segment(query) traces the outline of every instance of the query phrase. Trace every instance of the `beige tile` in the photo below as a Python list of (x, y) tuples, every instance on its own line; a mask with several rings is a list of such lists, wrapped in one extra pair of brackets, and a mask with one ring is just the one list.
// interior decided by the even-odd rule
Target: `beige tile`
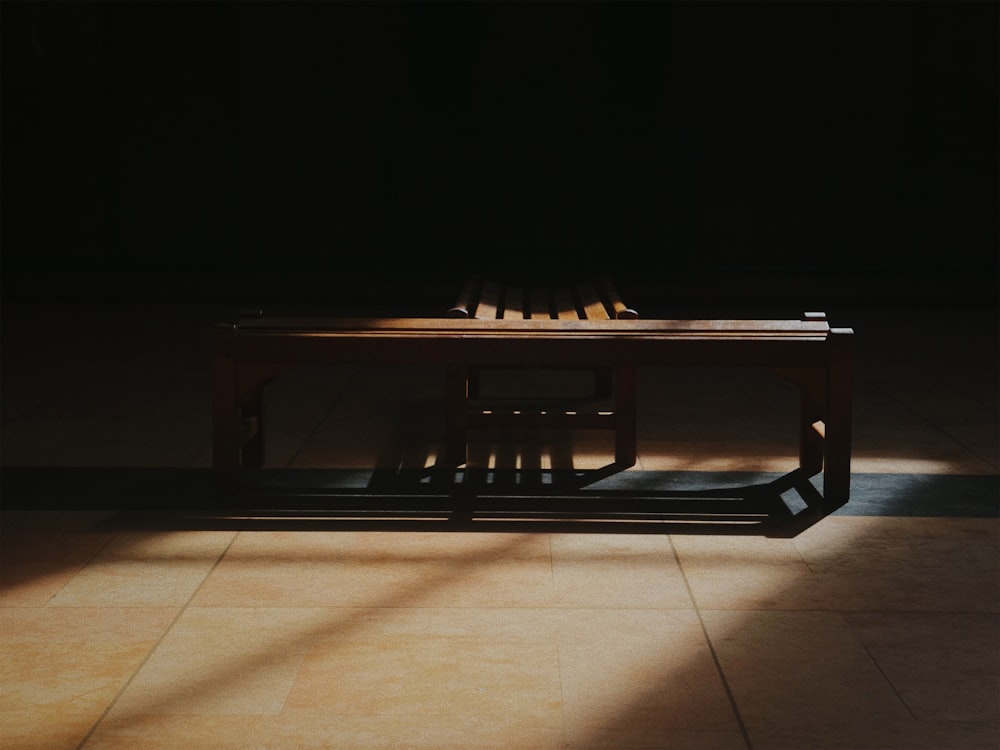
[(616, 612), (623, 617), (584, 611), (577, 612), (581, 627), (574, 638), (560, 644), (560, 667), (565, 705), (567, 740), (570, 747), (723, 747), (743, 748), (743, 739), (696, 613), (634, 610)]
[(235, 536), (235, 532), (186, 531), (172, 532), (131, 532), (119, 534), (50, 600), (53, 606), (164, 606), (185, 604), (195, 592)]
[(653, 720), (639, 725), (640, 718), (633, 718), (627, 728), (609, 730), (602, 728), (590, 731), (578, 731), (571, 734), (571, 738), (564, 746), (569, 750), (661, 750), (666, 747), (672, 750), (745, 750), (747, 746), (742, 733), (736, 730), (712, 730), (664, 728), (662, 721)]
[[(671, 613), (654, 609), (518, 608), (489, 607), (405, 608), (350, 608), (336, 609), (344, 618), (344, 627), (321, 634), (321, 639), (339, 642), (357, 640), (365, 644), (374, 639), (411, 639), (428, 634), (438, 637), (453, 637), (464, 640), (469, 639), (497, 640), (506, 643), (531, 643), (586, 644), (621, 633), (644, 640), (653, 640), (661, 638)], [(681, 623), (694, 616), (693, 611), (677, 614)]]
[[(412, 610), (369, 610), (356, 613), (364, 622), (356, 628), (329, 634), (307, 658), (287, 704), (287, 711), (341, 712), (346, 716), (426, 716), (422, 737), (438, 736), (441, 746), (451, 747), (445, 728), (462, 723), (469, 747), (487, 746), (504, 736), (511, 747), (530, 747), (535, 737), (556, 737), (564, 720), (569, 747), (655, 747), (667, 736), (741, 739), (694, 612), (670, 613), (655, 610), (463, 609)], [(633, 745), (616, 744), (626, 736)]]
[(516, 734), (541, 728), (559, 729), (562, 720), (559, 675), (559, 654), (555, 643), (549, 639), (539, 642), (523, 639), (509, 641), (483, 632), (466, 637), (420, 632), (409, 636), (347, 640), (327, 639), (310, 651), (287, 701), (288, 709), (371, 716), (398, 715), (423, 716), (429, 725), (475, 724), (489, 731), (505, 724)]
[(221, 606), (239, 603), (263, 606), (501, 606), (524, 607), (569, 606), (691, 607), (667, 538), (655, 535), (568, 535), (551, 538), (547, 534), (440, 533), (261, 532), (241, 535), (199, 591), (193, 603), (202, 606)]
[[(248, 747), (560, 747), (562, 719), (558, 670), (557, 625), (546, 612), (496, 610), (352, 609), (191, 609), (166, 639), (95, 734), (93, 747), (117, 747), (155, 725), (158, 737), (184, 737), (181, 719), (200, 729), (206, 746), (229, 747), (241, 740)], [(237, 714), (246, 725), (259, 728), (252, 735), (228, 721), (226, 715)], [(266, 713), (271, 721), (258, 721)]]
[(75, 706), (69, 701), (58, 701), (46, 706), (35, 705), (26, 709), (0, 710), (0, 747), (22, 750), (76, 750), (87, 734), (100, 717), (103, 707), (100, 702), (95, 700), (92, 705)]
[(508, 543), (518, 540), (523, 549), (533, 551), (531, 558), (508, 555), (503, 548), (491, 550), (489, 558), (484, 558), (473, 564), (460, 567), (444, 558), (440, 564), (453, 571), (464, 571), (445, 586), (429, 589), (422, 600), (427, 606), (504, 607), (690, 607), (690, 601), (679, 577), (668, 541), (665, 537), (581, 535), (544, 535), (526, 534), (508, 536)]
[(749, 536), (673, 535), (672, 540), (696, 606), (701, 609), (811, 609), (822, 608), (826, 593), (816, 589), (813, 575), (791, 540)]
[(911, 744), (920, 731), (920, 722), (907, 708), (840, 615), (832, 613), (794, 612), (703, 611), (705, 626), (754, 748), (776, 749), (781, 748), (842, 748), (846, 750), (881, 747), (902, 749), (928, 746)]
[[(128, 740), (147, 735), (138, 747), (161, 747), (183, 735), (181, 712), (189, 731), (197, 731), (213, 747), (233, 747), (238, 741), (259, 743), (244, 746), (385, 747), (657, 747), (668, 737), (680, 748), (740, 748), (740, 737), (694, 613), (647, 610), (417, 609), (323, 609), (325, 615), (291, 628), (286, 621), (270, 647), (259, 638), (245, 647), (256, 653), (300, 654), (287, 643), (290, 629), (312, 644), (280, 713), (263, 725), (246, 699), (239, 707), (246, 723), (237, 727), (222, 714), (237, 707), (220, 703), (227, 672), (202, 644), (217, 638), (191, 628), (185, 639), (172, 642), (182, 629), (180, 622), (93, 737), (88, 747), (125, 747)], [(213, 675), (214, 688), (191, 678), (197, 669), (189, 666), (179, 681), (161, 676), (160, 700), (151, 699), (147, 674), (186, 657)], [(208, 613), (227, 612), (217, 623), (238, 641), (243, 627), (225, 610), (204, 610)], [(261, 674), (267, 684), (286, 686), (288, 677)], [(222, 645), (232, 658), (241, 647)], [(169, 691), (177, 694), (167, 702), (161, 697)], [(181, 692), (195, 704), (183, 705)], [(260, 727), (250, 736), (246, 726)], [(562, 739), (564, 721), (569, 740)]]
[[(677, 563), (670, 537), (665, 535), (593, 534), (552, 534), (551, 538), (552, 560), (552, 587), (548, 599), (550, 606), (646, 608), (691, 609), (693, 603)], [(537, 606), (546, 606), (543, 599)]]
[(43, 606), (114, 538), (114, 532), (100, 529), (100, 518), (90, 514), (68, 514), (63, 519), (50, 513), (36, 513), (4, 517), (0, 532), (0, 607), (15, 606)]
[(85, 746), (85, 750), (172, 750), (190, 745), (192, 736), (198, 738), (200, 747), (217, 750), (352, 750), (363, 748), (378, 750), (558, 750), (565, 747), (561, 729), (525, 728), (516, 720), (492, 726), (474, 714), (464, 715), (450, 723), (435, 721), (433, 717), (393, 714), (374, 717), (290, 710), (278, 716), (150, 716), (104, 720)]
[(157, 640), (180, 611), (175, 607), (146, 607), (111, 608), (99, 607), (61, 608), (49, 606), (44, 608), (26, 607), (11, 608), (0, 610), (0, 644), (37, 644), (80, 643), (90, 640), (97, 642), (126, 642), (131, 639), (144, 642), (151, 639)]
[(0, 568), (0, 607), (36, 607), (43, 606), (48, 602), (81, 571), (85, 563), (81, 562), (76, 564), (41, 561), (36, 563), (4, 563)]
[(996, 519), (942, 519), (832, 516), (823, 519), (792, 540), (754, 537), (673, 536), (673, 542), (697, 606), (709, 609), (731, 609), (975, 611), (998, 612), (999, 582)]
[(794, 545), (808, 565), (819, 588), (829, 592), (828, 608), (850, 609), (976, 612), (999, 612), (1000, 607), (1000, 522), (996, 519), (954, 518), (861, 517), (828, 517), (795, 538)]
[(913, 715), (926, 720), (945, 722), (982, 722), (1000, 726), (1000, 615), (992, 614), (899, 612), (845, 613), (844, 618)]
[(177, 615), (177, 608), (7, 608), (0, 611), (0, 746), (15, 748), (75, 748), (149, 653)]
[(998, 733), (995, 725), (982, 722), (935, 722), (914, 718), (886, 717), (881, 721), (868, 716), (865, 723), (855, 718), (844, 721), (787, 721), (764, 725), (750, 733), (753, 748), (763, 750), (800, 750), (805, 747), (811, 750), (994, 750), (998, 745)]
[(533, 534), (366, 532), (258, 532), (241, 534), (193, 600), (200, 606), (221, 606), (239, 603), (260, 606), (428, 606), (445, 602), (455, 607), (525, 601), (532, 592), (551, 589), (551, 555), (547, 536)]
[[(890, 560), (898, 556), (900, 545), (914, 553), (917, 558), (940, 558), (942, 551), (935, 544), (957, 542), (969, 548), (972, 554), (989, 556), (995, 554), (1000, 544), (1000, 519), (992, 518), (877, 516), (861, 516), (840, 515), (826, 517), (816, 524), (806, 529), (793, 540), (796, 550), (815, 568), (831, 565), (869, 567), (872, 556), (884, 555)], [(844, 554), (846, 548), (868, 555)]]
[(341, 616), (338, 612), (313, 608), (208, 608), (188, 607), (134, 678), (112, 709), (111, 715), (116, 722), (128, 717), (165, 714), (223, 715), (227, 714), (272, 715), (280, 712), (307, 652), (318, 635), (339, 627)]

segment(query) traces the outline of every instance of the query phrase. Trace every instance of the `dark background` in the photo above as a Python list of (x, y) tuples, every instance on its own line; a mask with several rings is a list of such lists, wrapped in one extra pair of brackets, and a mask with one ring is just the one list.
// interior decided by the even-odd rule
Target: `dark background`
[(737, 304), (995, 305), (998, 291), (998, 4), (994, 2), (703, 2), (671, 3), (21, 2), (5, 0), (2, 11), (2, 294), (5, 301), (140, 300), (268, 303), (366, 299), (382, 293), (449, 304), (453, 281), (468, 271), (540, 279), (605, 271), (638, 296), (720, 308)]

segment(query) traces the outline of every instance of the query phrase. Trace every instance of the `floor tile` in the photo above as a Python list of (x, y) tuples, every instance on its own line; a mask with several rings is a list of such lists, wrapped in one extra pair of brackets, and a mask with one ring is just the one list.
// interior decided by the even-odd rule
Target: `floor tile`
[(700, 609), (764, 610), (790, 609), (822, 609), (827, 593), (817, 589), (813, 575), (791, 540), (753, 537), (694, 535), (674, 536), (673, 540), (683, 572), (696, 606)]
[(928, 721), (982, 723), (1000, 727), (1000, 614), (897, 612), (847, 612), (844, 619), (913, 715)]
[(289, 710), (278, 716), (150, 716), (105, 720), (84, 746), (84, 750), (173, 750), (187, 745), (196, 736), (201, 746), (215, 750), (267, 750), (271, 748), (286, 750), (337, 750), (367, 748), (382, 750), (558, 750), (565, 747), (562, 732), (539, 729), (521, 733), (515, 716), (512, 729), (508, 721), (496, 726), (488, 726), (474, 715), (464, 715), (452, 723), (430, 724), (424, 716), (403, 715), (367, 716), (328, 714), (306, 711)]
[(55, 606), (162, 606), (183, 605), (190, 599), (235, 536), (234, 532), (122, 532), (69, 581), (49, 602)]
[(961, 612), (997, 612), (999, 586), (997, 534), (998, 523), (995, 519), (883, 518), (827, 517), (792, 540), (760, 538), (732, 538), (722, 547), (717, 536), (674, 536), (674, 545), (697, 606), (710, 609), (954, 611)]
[(339, 639), (327, 638), (310, 651), (287, 702), (289, 709), (372, 716), (402, 715), (422, 719), (426, 731), (461, 723), (471, 735), (487, 736), (501, 726), (514, 737), (529, 736), (540, 729), (559, 730), (562, 722), (558, 648), (552, 639), (508, 639), (482, 631), (465, 637), (450, 633), (444, 636), (425, 631), (405, 636)]
[(239, 603), (261, 606), (384, 606), (409, 607), (448, 604), (455, 606), (495, 605), (499, 602), (529, 602), (551, 588), (551, 554), (546, 536), (527, 534), (324, 532), (297, 534), (292, 532), (243, 532), (193, 600), (198, 606), (223, 606)]
[(358, 533), (324, 532), (298, 536), (281, 532), (243, 533), (204, 583), (193, 602), (200, 606), (222, 606), (238, 602), (267, 606), (302, 604), (313, 606), (366, 606), (655, 607), (690, 608), (691, 604), (668, 541), (664, 536), (569, 535), (469, 533)]
[[(689, 609), (693, 606), (687, 587), (678, 567), (670, 539), (664, 535), (574, 534), (553, 534), (551, 538), (552, 556), (552, 585), (548, 601), (550, 606), (599, 607)], [(544, 598), (536, 606), (545, 606)]]
[(15, 606), (44, 606), (114, 539), (115, 533), (107, 528), (100, 528), (101, 515), (89, 513), (43, 514), (21, 514), (20, 516), (7, 512), (0, 524), (0, 607)]
[(798, 750), (804, 747), (855, 750), (874, 748), (909, 750), (934, 747), (921, 741), (921, 718), (913, 715), (838, 613), (702, 611), (706, 628), (754, 748)]
[(636, 622), (608, 628), (609, 623), (581, 612), (581, 619), (590, 626), (590, 636), (571, 639), (560, 645), (560, 669), (563, 679), (567, 740), (570, 747), (638, 748), (671, 747), (744, 747), (743, 739), (696, 613), (632, 610), (627, 616)]
[(857, 609), (917, 611), (1000, 612), (1000, 521), (994, 519), (956, 518), (859, 518), (829, 517), (794, 539), (794, 546), (809, 566), (818, 587), (827, 591), (831, 599), (826, 606), (846, 610)]
[(0, 610), (0, 743), (3, 747), (54, 750), (77, 747), (151, 651), (180, 611), (176, 608), (98, 608), (12, 607)]
[(142, 716), (151, 714), (246, 715), (280, 713), (308, 650), (318, 634), (336, 627), (338, 614), (314, 608), (261, 608), (257, 607), (209, 608), (189, 607), (182, 615), (140, 670), (111, 710), (111, 716), (116, 722), (123, 716)]

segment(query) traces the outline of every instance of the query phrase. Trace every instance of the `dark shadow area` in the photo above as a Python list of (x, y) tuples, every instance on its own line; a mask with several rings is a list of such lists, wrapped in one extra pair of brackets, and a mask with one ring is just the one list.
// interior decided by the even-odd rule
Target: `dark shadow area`
[(854, 474), (852, 500), (837, 509), (824, 508), (817, 477), (808, 478), (799, 473), (619, 471), (610, 465), (599, 470), (510, 472), (495, 476), (458, 469), (400, 470), (264, 470), (243, 472), (236, 487), (226, 493), (217, 492), (214, 477), (209, 469), (49, 468), (5, 468), (0, 475), (5, 510), (115, 511), (122, 523), (190, 528), (264, 529), (385, 530), (712, 534), (794, 536), (829, 514), (964, 517), (998, 517), (1000, 476)]
[(468, 530), (606, 531), (620, 533), (765, 533), (771, 535), (793, 535), (825, 515), (821, 497), (807, 478), (798, 475), (662, 473), (622, 473), (613, 465), (593, 470), (491, 470), (437, 469), (393, 473), (374, 471), (363, 490), (352, 485), (357, 476), (330, 477), (321, 472), (283, 471), (279, 477), (245, 477), (231, 497), (237, 511), (260, 517), (285, 518), (313, 514), (355, 523), (375, 521), (383, 525), (403, 521), (429, 528)]
[(342, 3), (187, 3), (3, 2), (3, 295), (8, 300), (364, 303), (401, 295), (415, 302), (440, 300), (471, 267), (503, 274), (527, 269), (538, 278), (574, 271), (610, 273), (620, 280), (682, 305), (780, 304), (785, 306), (995, 303), (997, 295), (997, 3), (984, 2), (808, 3)]

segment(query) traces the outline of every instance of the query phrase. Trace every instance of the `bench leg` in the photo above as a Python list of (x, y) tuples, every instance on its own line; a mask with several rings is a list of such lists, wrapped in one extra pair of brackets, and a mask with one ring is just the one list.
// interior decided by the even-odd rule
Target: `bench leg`
[(445, 458), (448, 464), (455, 466), (465, 464), (467, 460), (469, 367), (456, 366), (447, 368), (446, 375), (446, 431)]
[(615, 371), (615, 464), (621, 467), (629, 467), (635, 465), (637, 458), (637, 428), (636, 424), (638, 379), (637, 367), (617, 367)]
[(833, 509), (849, 501), (850, 492), (852, 433), (853, 330), (833, 328), (829, 333), (832, 350), (828, 377), (825, 452), (824, 495), (825, 503)]

